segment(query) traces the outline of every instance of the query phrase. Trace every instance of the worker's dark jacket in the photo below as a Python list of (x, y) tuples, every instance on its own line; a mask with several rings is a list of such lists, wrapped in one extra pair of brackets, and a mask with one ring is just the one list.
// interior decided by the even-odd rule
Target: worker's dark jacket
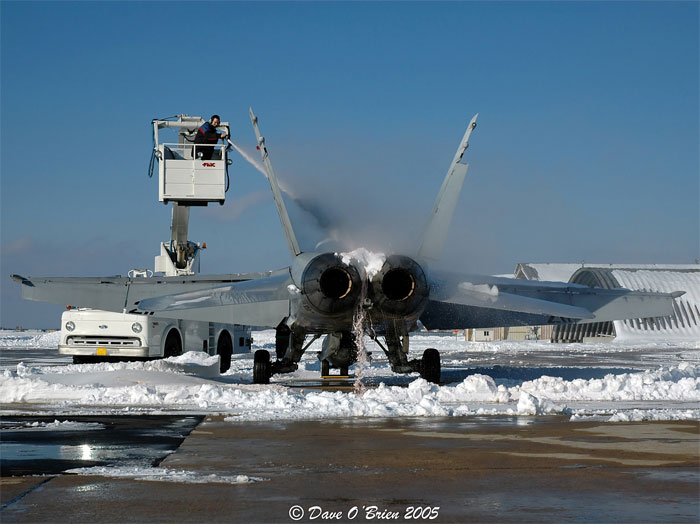
[[(214, 145), (219, 141), (220, 136), (217, 132), (215, 127), (208, 122), (205, 122), (198, 130), (194, 142), (197, 144), (205, 144)], [(198, 158), (200, 151), (202, 154), (202, 160), (210, 160), (214, 153), (219, 154), (214, 147), (198, 147), (196, 150), (196, 154)]]

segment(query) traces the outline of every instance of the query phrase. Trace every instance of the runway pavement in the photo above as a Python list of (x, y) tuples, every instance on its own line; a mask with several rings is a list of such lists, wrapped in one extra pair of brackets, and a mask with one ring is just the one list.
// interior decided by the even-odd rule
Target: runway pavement
[[(176, 482), (152, 481), (69, 474), (34, 477), (2, 477), (2, 522), (290, 522), (387, 522), (697, 522), (700, 518), (700, 423), (693, 421), (620, 423), (570, 422), (568, 416), (546, 417), (480, 417), (365, 419), (252, 423), (207, 416), (158, 467), (191, 472)], [(223, 483), (237, 474), (264, 480), (247, 483)]]

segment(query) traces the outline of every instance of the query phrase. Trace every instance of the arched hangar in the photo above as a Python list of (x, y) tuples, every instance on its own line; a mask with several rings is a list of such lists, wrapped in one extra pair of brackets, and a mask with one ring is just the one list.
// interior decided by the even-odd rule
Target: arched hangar
[(562, 280), (569, 274), (568, 282), (610, 289), (622, 287), (634, 290), (664, 292), (685, 291), (684, 295), (674, 299), (674, 311), (672, 315), (661, 317), (630, 319), (618, 321), (573, 325), (560, 325), (554, 327), (551, 338), (552, 342), (578, 342), (615, 337), (619, 340), (636, 339), (683, 339), (700, 342), (700, 265), (695, 264), (675, 265), (631, 265), (531, 264), (519, 264), (515, 272), (516, 277), (534, 280)]

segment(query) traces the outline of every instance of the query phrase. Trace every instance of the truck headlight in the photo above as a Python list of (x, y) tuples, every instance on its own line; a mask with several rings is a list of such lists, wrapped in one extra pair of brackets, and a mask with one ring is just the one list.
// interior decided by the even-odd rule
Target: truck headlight
[(71, 332), (75, 329), (75, 325), (73, 321), (68, 321), (65, 325), (66, 330)]
[(131, 327), (133, 332), (136, 333), (140, 333), (142, 330), (142, 325), (138, 322), (134, 322)]

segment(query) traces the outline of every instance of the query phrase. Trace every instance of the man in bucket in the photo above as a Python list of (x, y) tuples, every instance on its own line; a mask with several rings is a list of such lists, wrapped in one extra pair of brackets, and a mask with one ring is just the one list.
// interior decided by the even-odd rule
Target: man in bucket
[[(203, 160), (210, 160), (215, 152), (215, 148), (213, 146), (217, 143), (219, 139), (225, 140), (228, 136), (228, 134), (220, 134), (216, 130), (220, 123), (220, 119), (219, 115), (213, 115), (209, 122), (205, 122), (198, 130), (194, 141), (195, 145), (195, 154), (196, 158)], [(196, 147), (198, 145), (207, 145), (213, 147)]]

